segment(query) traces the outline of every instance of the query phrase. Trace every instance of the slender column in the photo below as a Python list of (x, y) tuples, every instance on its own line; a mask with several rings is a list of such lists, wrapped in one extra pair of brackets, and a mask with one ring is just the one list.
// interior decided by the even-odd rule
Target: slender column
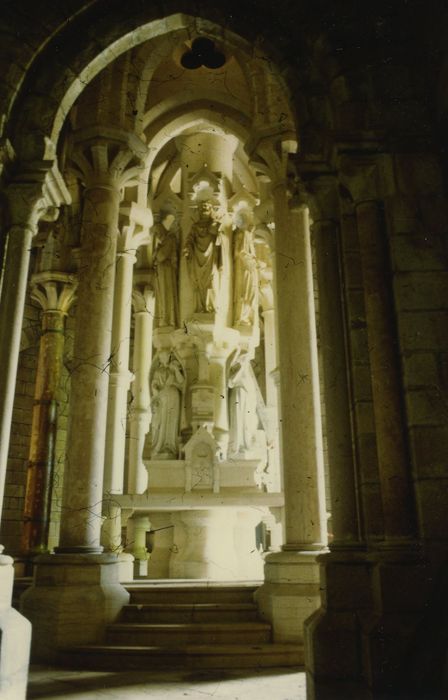
[(55, 165), (50, 169), (46, 163), (40, 171), (28, 173), (26, 183), (15, 182), (7, 189), (7, 194), (10, 211), (11, 226), (7, 234), (7, 245), (1, 294), (0, 315), (0, 365), (1, 369), (0, 376), (0, 519), (2, 510), (14, 397), (23, 315), (28, 277), (29, 262), (32, 239), (36, 232), (39, 219), (48, 211), (54, 212), (61, 203), (70, 203), (70, 196)]
[(357, 504), (351, 418), (348, 384), (348, 371), (345, 332), (345, 320), (342, 303), (342, 285), (340, 265), (340, 235), (337, 217), (338, 212), (337, 193), (334, 181), (330, 178), (322, 177), (312, 182), (312, 233), (314, 241), (319, 299), (319, 314), (321, 334), (321, 354), (325, 395), (326, 423), (326, 434), (328, 450), (332, 521), (334, 538), (330, 546), (331, 550), (359, 546), (359, 528)]
[(151, 415), (149, 385), (149, 376), (152, 359), (152, 341), (155, 301), (154, 292), (149, 284), (134, 288), (133, 297), (135, 326), (134, 333), (134, 341), (133, 364), (134, 379), (132, 387), (132, 399), (130, 411), (130, 431), (128, 469), (128, 492), (140, 494), (146, 490), (148, 481), (148, 475), (142, 459), (145, 439), (149, 428)]
[(63, 362), (65, 335), (65, 318), (74, 299), (76, 283), (72, 276), (64, 273), (43, 273), (32, 276), (32, 298), (40, 304), (43, 310), (41, 321), (41, 331), (31, 430), (31, 436), (24, 511), (24, 525), (22, 537), (22, 548), (25, 554), (34, 554), (47, 551), (50, 520), (58, 414), (58, 394)]
[[(326, 542), (326, 518), (324, 488), (322, 437), (317, 356), (317, 348), (308, 209), (303, 205), (293, 212), (289, 212), (285, 183), (279, 183), (273, 190), (276, 229), (275, 238), (275, 274), (277, 305), (277, 331), (280, 380), (281, 448), (285, 497), (285, 544), (282, 549), (301, 551), (321, 550)], [(290, 312), (294, 303), (294, 314)]]
[(118, 238), (118, 245), (114, 302), (108, 406), (104, 482), (103, 490), (105, 494), (123, 494), (125, 443), (128, 405), (127, 407), (127, 397), (132, 376), (129, 370), (130, 332), (133, 291), (133, 268), (136, 261), (136, 251), (141, 245), (149, 243), (149, 230), (152, 224), (152, 216), (149, 210), (145, 210), (146, 218), (142, 221), (142, 209), (133, 203), (129, 212), (129, 225), (124, 226)]
[(356, 212), (364, 286), (364, 292), (372, 381), (372, 387), (380, 480), (381, 486), (386, 541), (398, 542), (415, 537), (415, 516), (413, 506), (413, 497), (409, 476), (409, 459), (405, 437), (406, 433), (401, 398), (401, 383), (392, 294), (390, 286), (390, 269), (382, 208), (379, 201), (372, 199), (356, 202)]

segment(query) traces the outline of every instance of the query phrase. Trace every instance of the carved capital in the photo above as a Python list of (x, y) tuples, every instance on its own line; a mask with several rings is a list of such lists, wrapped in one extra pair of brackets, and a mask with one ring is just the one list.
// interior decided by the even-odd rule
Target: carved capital
[(9, 209), (11, 227), (30, 228), (34, 236), (37, 231), (38, 222), (43, 218), (50, 220), (56, 220), (61, 204), (71, 204), (71, 196), (58, 169), (56, 161), (41, 161), (43, 162), (26, 164), (6, 189), (6, 193)]
[(393, 161), (390, 155), (385, 153), (374, 154), (342, 153), (338, 159), (339, 181), (350, 194), (355, 204), (365, 201), (383, 199), (394, 194), (396, 189), (393, 165)]
[(0, 181), (3, 181), (9, 174), (11, 164), (13, 163), (16, 157), (14, 150), (10, 141), (3, 137), (0, 141)]
[(316, 174), (305, 174), (302, 179), (303, 185), (302, 192), (305, 200), (309, 208), (311, 219), (315, 224), (322, 221), (335, 221), (339, 219), (339, 206), (338, 181), (335, 176), (328, 174)]
[(341, 183), (349, 192), (353, 200), (356, 204), (366, 201), (379, 199), (381, 195), (381, 185), (377, 157), (368, 155), (362, 156), (342, 155), (339, 159), (339, 179)]
[(34, 274), (31, 279), (31, 298), (40, 305), (43, 311), (58, 311), (65, 315), (69, 312), (71, 306), (76, 299), (77, 280), (75, 276), (68, 273), (52, 271)]
[(83, 183), (86, 188), (99, 187), (113, 188), (120, 191), (125, 187), (137, 183), (141, 177), (144, 169), (144, 164), (148, 154), (148, 148), (139, 138), (132, 134), (116, 129), (105, 127), (100, 128), (83, 129), (76, 132), (73, 138), (71, 156), (72, 166), (76, 175)]
[(153, 222), (153, 216), (151, 210), (134, 203), (129, 207), (124, 207), (120, 208), (120, 216), (122, 223), (118, 239), (118, 254), (129, 253), (134, 253), (140, 246), (149, 244), (152, 236), (151, 229)]
[(290, 155), (295, 153), (297, 149), (297, 143), (294, 139), (292, 134), (287, 134), (278, 134), (274, 136), (264, 135), (258, 138), (256, 144), (249, 141), (246, 145), (246, 149), (250, 156), (250, 163), (256, 172), (268, 179), (271, 183), (272, 192), (278, 187), (286, 187), (288, 183), (288, 178), (291, 170)]

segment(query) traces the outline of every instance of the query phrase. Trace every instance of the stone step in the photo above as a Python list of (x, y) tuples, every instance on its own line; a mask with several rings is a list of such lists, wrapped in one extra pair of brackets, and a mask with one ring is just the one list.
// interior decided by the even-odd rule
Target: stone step
[(169, 603), (155, 603), (151, 604), (130, 604), (123, 607), (120, 617), (120, 622), (159, 623), (181, 623), (196, 622), (200, 623), (225, 621), (230, 622), (256, 621), (258, 617), (257, 606), (253, 603)]
[(216, 623), (202, 624), (195, 623), (179, 624), (126, 624), (116, 623), (108, 626), (106, 636), (106, 642), (113, 645), (170, 646), (206, 644), (220, 645), (225, 644), (257, 644), (270, 641), (271, 635), (271, 625), (261, 622), (244, 622), (220, 624)]
[(207, 603), (252, 603), (254, 594), (258, 585), (226, 585), (182, 584), (178, 583), (162, 584), (154, 584), (138, 585), (132, 584), (125, 587), (131, 594), (130, 602), (134, 604), (168, 603), (173, 604), (180, 603), (184, 604)]
[(97, 670), (138, 669), (155, 667), (177, 669), (192, 668), (205, 669), (248, 668), (301, 666), (304, 662), (303, 646), (291, 644), (271, 644), (241, 645), (237, 644), (227, 645), (185, 645), (180, 647), (156, 646), (91, 645), (74, 647), (58, 653), (58, 663), (68, 667)]

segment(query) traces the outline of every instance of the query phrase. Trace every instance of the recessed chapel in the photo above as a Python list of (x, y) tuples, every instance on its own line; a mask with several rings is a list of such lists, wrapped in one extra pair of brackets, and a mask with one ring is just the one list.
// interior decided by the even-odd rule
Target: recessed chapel
[(0, 88), (0, 536), (0, 695), (11, 700), (25, 698), (28, 661), (82, 668), (140, 668), (146, 664), (200, 668), (304, 666), (309, 700), (445, 697), (448, 672), (447, 640), (448, 374), (447, 8), (438, 0), (385, 2), (223, 2), (83, 0), (6, 1), (2, 5), (0, 57), (4, 80)]

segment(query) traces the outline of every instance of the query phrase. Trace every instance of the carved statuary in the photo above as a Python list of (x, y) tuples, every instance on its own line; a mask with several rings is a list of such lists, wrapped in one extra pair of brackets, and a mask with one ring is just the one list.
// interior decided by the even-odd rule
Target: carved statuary
[(245, 221), (238, 221), (234, 239), (234, 325), (253, 325), (258, 308), (258, 277), (256, 257), (253, 235), (253, 228), (250, 229), (245, 226)]
[(165, 223), (168, 217), (160, 221), (153, 227), (155, 245), (154, 259), (155, 279), (155, 294), (156, 300), (155, 323), (157, 327), (163, 327), (170, 326), (177, 327), (178, 319), (178, 301), (177, 280), (178, 260), (177, 239), (175, 233), (166, 228)]
[(150, 379), (150, 385), (152, 401), (152, 411), (153, 415), (151, 429), (151, 457), (159, 459), (170, 459), (177, 458), (178, 452), (178, 442), (181, 396), (185, 381), (184, 371), (179, 361), (169, 351), (160, 351), (154, 361)]
[(230, 420), (229, 457), (241, 457), (254, 448), (256, 440), (256, 433), (258, 424), (256, 398), (256, 393), (249, 367), (250, 359), (246, 352), (236, 356), (230, 366), (228, 381), (229, 390), (229, 416)]
[(195, 312), (209, 313), (217, 310), (220, 287), (220, 272), (222, 264), (221, 235), (219, 231), (219, 225), (214, 216), (212, 206), (209, 202), (200, 202), (198, 206), (199, 214), (199, 219), (193, 226), (185, 244), (184, 254), (187, 259), (190, 278), (194, 287), (195, 303)]

